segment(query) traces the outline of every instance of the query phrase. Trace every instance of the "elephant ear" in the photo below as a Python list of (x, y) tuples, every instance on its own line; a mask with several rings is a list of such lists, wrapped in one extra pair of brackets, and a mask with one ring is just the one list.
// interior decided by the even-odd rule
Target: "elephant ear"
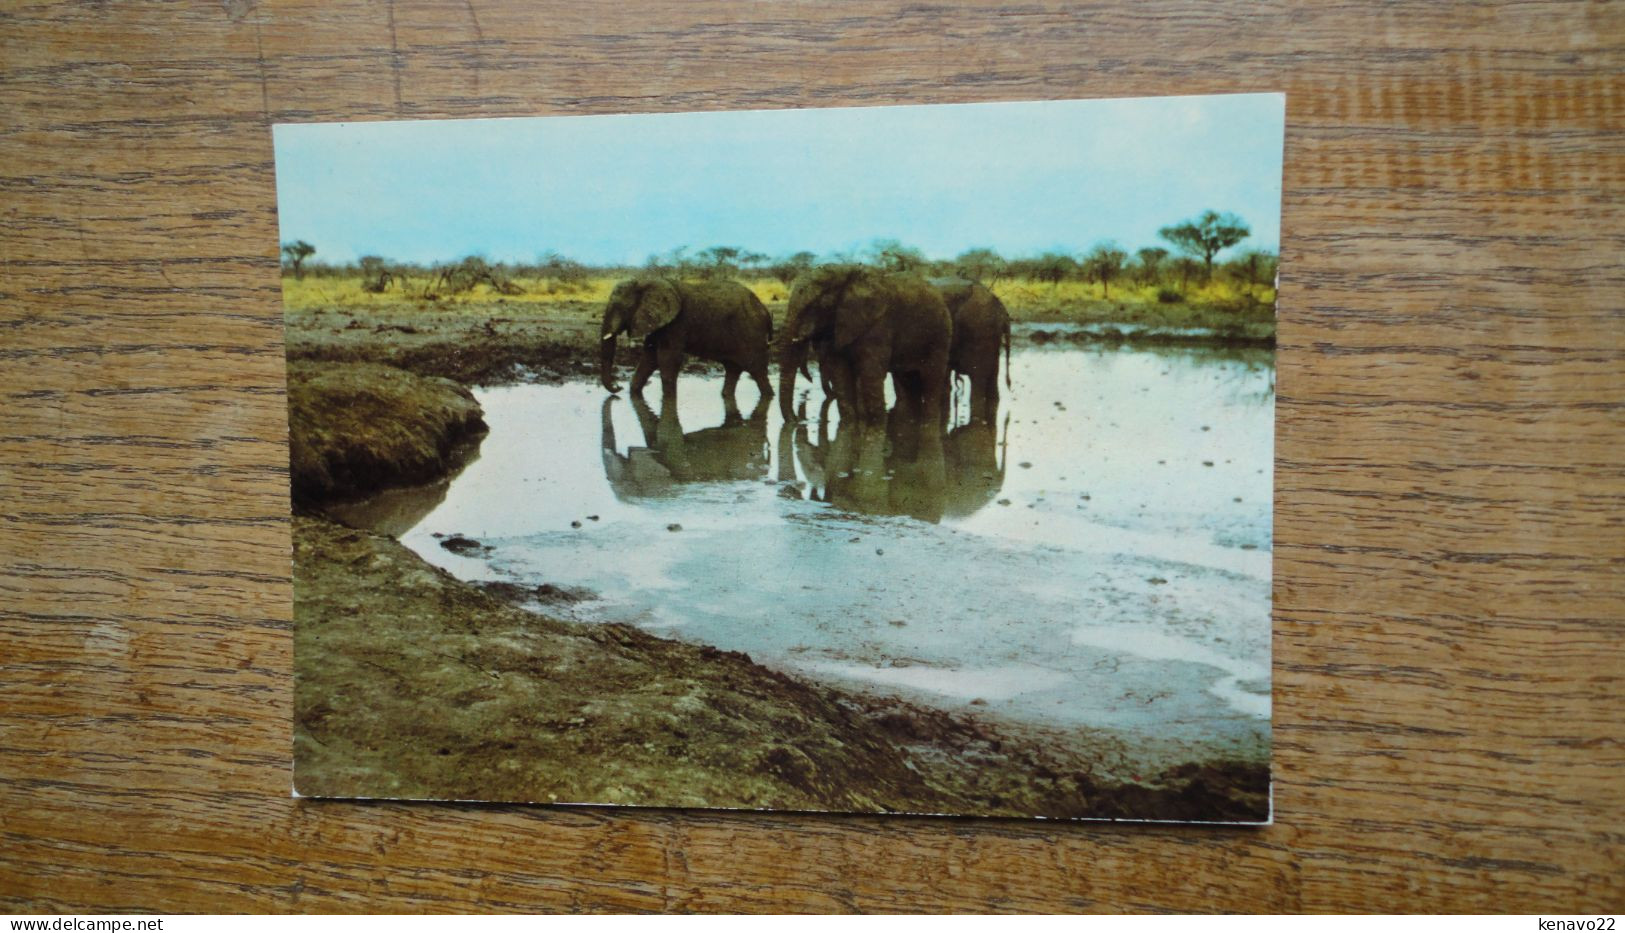
[(848, 347), (877, 325), (883, 317), (886, 305), (885, 284), (876, 276), (867, 272), (857, 272), (849, 279), (841, 293), (839, 305), (836, 309), (833, 343), (836, 348)]
[(630, 327), (630, 335), (635, 339), (641, 339), (671, 323), (681, 310), (681, 301), (675, 285), (665, 281), (653, 281), (645, 286), (634, 311)]

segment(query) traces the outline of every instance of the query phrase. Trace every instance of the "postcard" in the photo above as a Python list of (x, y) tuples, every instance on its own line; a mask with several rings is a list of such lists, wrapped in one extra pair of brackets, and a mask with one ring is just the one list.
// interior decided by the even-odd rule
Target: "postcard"
[(294, 790), (300, 796), (1260, 824), (1270, 819), (1272, 494), (1275, 332), (1284, 117), (1280, 94), (1218, 96), (475, 120), (277, 125), (274, 132), (287, 355), (295, 608)]

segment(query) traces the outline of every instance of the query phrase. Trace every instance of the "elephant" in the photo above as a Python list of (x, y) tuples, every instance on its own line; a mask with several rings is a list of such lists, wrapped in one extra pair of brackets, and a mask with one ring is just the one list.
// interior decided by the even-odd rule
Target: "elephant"
[(996, 416), (999, 398), (998, 379), (1001, 346), (1004, 354), (1005, 385), (1010, 386), (1009, 372), (1011, 321), (1008, 311), (990, 289), (981, 283), (959, 278), (932, 278), (930, 282), (942, 295), (953, 319), (953, 340), (950, 352), (950, 367), (953, 373), (967, 377), (970, 383), (970, 417), (972, 421), (992, 422)]
[(773, 387), (767, 375), (773, 324), (769, 312), (753, 292), (741, 284), (727, 280), (691, 282), (655, 277), (639, 277), (617, 283), (608, 300), (602, 319), (600, 377), (605, 390), (616, 394), (620, 388), (613, 376), (616, 337), (623, 332), (643, 343), (643, 352), (629, 389), (637, 397), (657, 366), (661, 376), (663, 398), (675, 398), (679, 373), (688, 355), (723, 363), (725, 373), (723, 396), (732, 398), (742, 370), (750, 375), (765, 399), (773, 396)]
[[(831, 440), (828, 416), (820, 418), (816, 445), (811, 439), (805, 422), (784, 421), (779, 438), (779, 479), (783, 496), (830, 503), (838, 508), (868, 514), (905, 515), (931, 523), (970, 515), (994, 501), (1002, 487), (1005, 473), (1002, 450), (996, 426), (982, 420), (953, 428), (935, 450), (917, 449), (912, 453), (893, 443), (888, 451), (879, 438), (842, 423)], [(895, 433), (908, 437), (908, 426), (897, 423), (909, 416), (898, 406), (890, 412)], [(936, 483), (930, 479), (938, 469), (946, 472), (946, 483)], [(805, 479), (805, 495), (796, 479), (797, 465)]]
[(841, 421), (870, 431), (884, 429), (887, 418), (884, 391), (885, 378), (891, 375), (899, 403), (913, 420), (933, 427), (921, 434), (922, 445), (941, 447), (939, 426), (945, 414), (953, 323), (941, 294), (922, 277), (884, 272), (860, 265), (830, 265), (807, 272), (792, 285), (787, 322), (780, 350), (780, 405), (786, 421), (794, 417), (791, 405), (797, 372), (804, 367), (809, 353), (816, 354), (821, 372), (833, 388)]
[(601, 411), (601, 453), (607, 479), (617, 498), (624, 500), (675, 496), (683, 483), (760, 480), (767, 476), (770, 457), (767, 445), (768, 398), (759, 399), (749, 417), (743, 416), (731, 397), (725, 398), (725, 416), (722, 425), (685, 433), (678, 417), (675, 398), (664, 397), (658, 417), (638, 394), (630, 398), (641, 428), (646, 447), (630, 447), (624, 457), (617, 449), (612, 413), (615, 398), (605, 398)]
[(958, 426), (949, 432), (944, 443), (947, 469), (946, 500), (943, 515), (950, 518), (967, 516), (983, 508), (996, 498), (1003, 485), (1009, 439), (1010, 416), (1006, 415), (1004, 422), (1004, 438), (999, 439), (997, 426), (990, 421), (978, 420)]

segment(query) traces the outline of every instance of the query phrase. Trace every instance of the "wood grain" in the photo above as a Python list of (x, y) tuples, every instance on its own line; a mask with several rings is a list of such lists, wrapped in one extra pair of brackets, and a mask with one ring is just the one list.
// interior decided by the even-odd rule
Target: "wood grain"
[[(1625, 7), (1606, 3), (939, 3), (668, 2), (628, 5), (421, 0), (284, 0), (126, 4), (10, 0), (0, 14), (0, 398), (0, 910), (871, 910), (1619, 910), (1625, 902), (1625, 527)], [(1279, 358), (1275, 637), (1276, 825), (1263, 831), (681, 812), (323, 803), (289, 800), (291, 665), (287, 463), (271, 122), (1152, 95), (1284, 89), (1288, 118)]]

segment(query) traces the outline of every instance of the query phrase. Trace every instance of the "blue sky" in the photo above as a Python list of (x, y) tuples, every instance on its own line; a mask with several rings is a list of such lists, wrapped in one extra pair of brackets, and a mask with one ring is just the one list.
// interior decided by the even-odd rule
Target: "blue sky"
[(1012, 257), (1056, 249), (1076, 254), (1107, 238), (1128, 249), (1157, 244), (1156, 229), (1212, 209), (1236, 212), (1254, 231), (1241, 247), (1278, 248), (1285, 97), (1271, 93), (1215, 96), (921, 106), (473, 120), (276, 125), (274, 131), (281, 238), (314, 243), (319, 261), (344, 262), (369, 253), (403, 261), (431, 262), (477, 253), (493, 260), (530, 261), (551, 250), (590, 264), (636, 264), (677, 247), (737, 246), (776, 257), (805, 249), (821, 255), (862, 249), (877, 239), (897, 239), (939, 259), (982, 246)]

